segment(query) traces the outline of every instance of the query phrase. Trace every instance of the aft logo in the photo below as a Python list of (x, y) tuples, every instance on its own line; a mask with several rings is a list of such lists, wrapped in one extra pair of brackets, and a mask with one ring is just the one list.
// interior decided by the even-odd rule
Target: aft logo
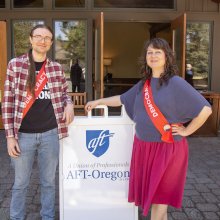
[(91, 152), (94, 156), (99, 157), (105, 153), (108, 149), (109, 147), (109, 138), (113, 136), (114, 134), (115, 133), (110, 133), (109, 130), (87, 130), (86, 133), (86, 146), (90, 153)]

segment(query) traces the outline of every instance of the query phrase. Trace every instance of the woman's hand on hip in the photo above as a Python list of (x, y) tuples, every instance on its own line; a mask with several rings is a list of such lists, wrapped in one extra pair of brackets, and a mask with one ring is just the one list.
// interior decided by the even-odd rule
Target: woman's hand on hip
[(181, 126), (179, 125), (172, 125), (172, 133), (173, 135), (188, 136), (186, 130), (186, 126), (185, 128), (182, 124)]

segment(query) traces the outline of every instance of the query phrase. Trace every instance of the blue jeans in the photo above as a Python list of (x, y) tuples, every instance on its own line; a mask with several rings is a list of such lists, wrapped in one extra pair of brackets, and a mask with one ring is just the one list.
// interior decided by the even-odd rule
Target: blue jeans
[(19, 133), (19, 138), (18, 140), (21, 151), (21, 155), (16, 158), (12, 158), (12, 164), (15, 170), (15, 181), (12, 190), (12, 198), (10, 208), (10, 220), (23, 220), (25, 217), (25, 208), (26, 194), (30, 179), (33, 164), (36, 152), (38, 153), (38, 163), (40, 176), (41, 190), (41, 212), (42, 220), (50, 220), (55, 218), (55, 176), (59, 158), (59, 142), (57, 128), (46, 132), (40, 133)]

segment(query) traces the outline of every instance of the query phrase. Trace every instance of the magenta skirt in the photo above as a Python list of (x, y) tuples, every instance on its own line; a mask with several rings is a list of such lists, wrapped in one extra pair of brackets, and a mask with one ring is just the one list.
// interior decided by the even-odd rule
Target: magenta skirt
[(128, 201), (133, 202), (138, 206), (142, 207), (143, 211), (143, 215), (147, 216), (151, 204), (165, 204), (173, 206), (177, 208), (181, 208), (188, 163), (188, 144), (186, 138), (184, 138), (180, 141), (176, 141), (172, 144), (161, 142), (146, 142), (139, 139), (135, 136), (134, 141), (130, 170), (129, 189)]

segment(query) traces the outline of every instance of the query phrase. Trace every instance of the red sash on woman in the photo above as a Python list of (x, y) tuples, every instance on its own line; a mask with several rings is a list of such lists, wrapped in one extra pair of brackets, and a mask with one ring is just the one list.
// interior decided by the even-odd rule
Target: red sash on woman
[(174, 141), (172, 134), (172, 130), (171, 126), (168, 122), (164, 116), (160, 111), (154, 102), (151, 88), (150, 84), (150, 80), (146, 80), (143, 90), (144, 100), (144, 105), (147, 112), (150, 118), (155, 126), (161, 134), (162, 136), (161, 140), (168, 143), (173, 143)]
[(34, 98), (28, 88), (27, 91), (27, 97), (26, 97), (24, 102), (25, 104), (23, 111), (23, 119), (27, 113), (43, 89), (46, 84), (48, 80), (45, 73), (45, 67), (46, 61), (45, 61), (40, 70), (40, 71), (36, 77), (35, 93), (35, 97)]

